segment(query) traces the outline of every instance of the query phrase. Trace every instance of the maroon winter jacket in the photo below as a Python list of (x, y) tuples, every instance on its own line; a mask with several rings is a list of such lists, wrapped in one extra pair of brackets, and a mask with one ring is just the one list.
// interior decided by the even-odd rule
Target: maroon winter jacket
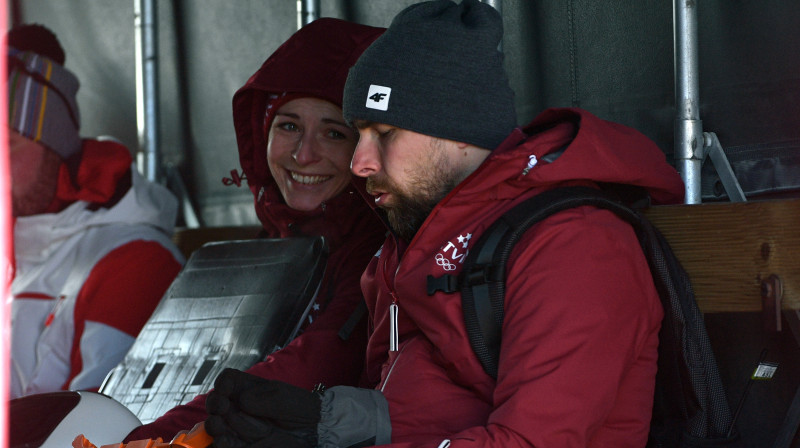
[[(644, 256), (631, 226), (607, 211), (586, 206), (561, 212), (536, 225), (517, 243), (508, 264), (498, 381), (487, 376), (469, 344), (462, 315), (460, 294), (426, 293), (426, 278), (459, 273), (465, 254), (485, 229), (505, 211), (528, 197), (558, 186), (620, 183), (646, 187), (655, 203), (682, 202), (684, 186), (676, 171), (666, 163), (664, 155), (651, 141), (633, 129), (604, 121), (580, 109), (547, 110), (525, 129), (517, 129), (476, 170), (437, 205), (402, 254), (393, 238), (387, 239), (379, 256), (374, 258), (361, 281), (372, 319), (367, 358), (367, 375), (388, 400), (394, 447), (615, 447), (644, 447), (647, 438), (654, 388), (659, 328), (663, 312)], [(388, 351), (390, 336), (389, 306), (398, 305), (399, 351)], [(543, 156), (565, 149), (551, 164)]]
[[(269, 95), (286, 92), (304, 94), (327, 100), (341, 107), (342, 93), (348, 70), (367, 46), (385, 30), (330, 18), (322, 18), (302, 28), (272, 54), (261, 67), (233, 97), (233, 113), (241, 165), (255, 199), (255, 208), (267, 237), (284, 237), (304, 235), (324, 235), (331, 251), (315, 309), (310, 315), (312, 321), (297, 338), (284, 348), (247, 371), (265, 378), (284, 381), (309, 390), (317, 383), (328, 385), (357, 385), (363, 371), (366, 336), (366, 326), (356, 327), (347, 340), (342, 340), (337, 334), (363, 299), (359, 284), (360, 276), (384, 239), (386, 228), (356, 191), (355, 184), (314, 211), (306, 212), (292, 209), (286, 205), (270, 173), (266, 158), (267, 141), (264, 132), (265, 112)], [(152, 423), (133, 431), (125, 440), (135, 440), (158, 437), (169, 441), (178, 431), (190, 429), (208, 416), (205, 411), (205, 395), (200, 395), (187, 404), (174, 408)]]

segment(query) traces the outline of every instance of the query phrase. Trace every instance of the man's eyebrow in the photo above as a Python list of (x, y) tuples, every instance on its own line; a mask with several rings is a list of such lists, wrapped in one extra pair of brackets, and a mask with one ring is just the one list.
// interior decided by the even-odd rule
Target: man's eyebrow
[(356, 119), (354, 120), (353, 121), (353, 126), (357, 129), (362, 130), (360, 129), (365, 129), (371, 127), (375, 124), (375, 122), (364, 120)]

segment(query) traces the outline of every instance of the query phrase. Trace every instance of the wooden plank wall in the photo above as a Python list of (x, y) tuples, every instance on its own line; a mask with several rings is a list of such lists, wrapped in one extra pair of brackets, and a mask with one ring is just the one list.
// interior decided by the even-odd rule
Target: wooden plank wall
[[(700, 309), (705, 313), (728, 312), (749, 312), (761, 310), (761, 282), (772, 274), (779, 275), (783, 284), (783, 309), (800, 309), (800, 198), (743, 203), (709, 203), (696, 205), (655, 206), (646, 211), (646, 215), (664, 234), (691, 278)], [(195, 229), (185, 229), (176, 233), (174, 240), (187, 257), (205, 242), (221, 240), (255, 238), (261, 228), (256, 226)]]
[(176, 230), (173, 235), (172, 240), (185, 256), (188, 259), (195, 250), (201, 247), (205, 243), (218, 241), (241, 240), (253, 239), (257, 237), (262, 228), (261, 226), (228, 226), (226, 227), (220, 227), (188, 228)]
[(696, 205), (652, 206), (645, 214), (661, 230), (691, 278), (700, 309), (705, 313), (758, 311), (762, 309), (761, 282), (773, 274), (778, 275), (783, 283), (782, 309), (800, 309), (800, 198), (740, 203), (709, 203)]

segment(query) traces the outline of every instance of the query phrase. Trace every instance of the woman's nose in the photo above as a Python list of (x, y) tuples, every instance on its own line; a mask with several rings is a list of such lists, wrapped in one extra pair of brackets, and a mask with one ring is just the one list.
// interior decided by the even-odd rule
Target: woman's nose
[(302, 138), (298, 141), (295, 149), (292, 154), (293, 157), (299, 165), (308, 165), (316, 162), (320, 160), (320, 148), (319, 144), (313, 136), (308, 133), (305, 133)]

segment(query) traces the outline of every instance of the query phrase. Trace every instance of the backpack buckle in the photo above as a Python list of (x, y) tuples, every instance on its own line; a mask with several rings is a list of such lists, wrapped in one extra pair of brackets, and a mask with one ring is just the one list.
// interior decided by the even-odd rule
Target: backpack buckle
[(434, 294), (438, 291), (442, 291), (449, 294), (459, 291), (459, 286), (458, 277), (454, 275), (446, 274), (444, 276), (437, 278), (431, 275), (427, 275), (427, 294), (430, 296)]

